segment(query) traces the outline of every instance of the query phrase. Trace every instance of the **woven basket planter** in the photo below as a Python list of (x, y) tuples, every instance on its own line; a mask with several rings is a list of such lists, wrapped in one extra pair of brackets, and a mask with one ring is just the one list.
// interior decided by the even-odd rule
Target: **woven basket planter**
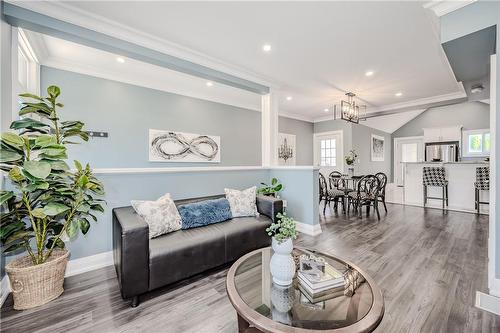
[(27, 309), (42, 305), (51, 301), (60, 296), (64, 290), (63, 287), (65, 272), (68, 260), (69, 252), (65, 250), (54, 250), (50, 257), (45, 263), (38, 265), (33, 265), (32, 261), (30, 256), (19, 258), (14, 260), (7, 265), (5, 269), (8, 274), (14, 299), (14, 309), (19, 310)]

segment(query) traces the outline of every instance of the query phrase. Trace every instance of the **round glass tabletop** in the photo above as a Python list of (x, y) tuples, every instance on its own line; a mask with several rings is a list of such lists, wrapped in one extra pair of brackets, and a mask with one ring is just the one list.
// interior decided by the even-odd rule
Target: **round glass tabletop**
[[(273, 283), (270, 271), (270, 260), (273, 253), (272, 248), (264, 248), (246, 255), (236, 262), (230, 269), (227, 282), (228, 294), (239, 315), (263, 330), (272, 332), (272, 326), (277, 327), (281, 325), (307, 330), (337, 330), (355, 325), (360, 327), (359, 332), (371, 331), (377, 326), (383, 316), (383, 302), (382, 295), (378, 287), (373, 286), (373, 281), (356, 267), (340, 259), (316, 251), (299, 248), (294, 248), (292, 255), (295, 259), (298, 271), (299, 257), (304, 254), (324, 258), (326, 262), (345, 275), (346, 282), (345, 287), (330, 293), (324, 293), (313, 297), (303, 288), (296, 275), (291, 286), (280, 286)], [(267, 322), (272, 324), (265, 330)], [(379, 313), (375, 317), (373, 311)]]

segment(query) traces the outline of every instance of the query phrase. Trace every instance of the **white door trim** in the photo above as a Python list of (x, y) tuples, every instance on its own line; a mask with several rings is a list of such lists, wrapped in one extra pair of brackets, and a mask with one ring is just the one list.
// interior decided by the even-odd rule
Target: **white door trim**
[(497, 56), (492, 54), (490, 64), (490, 140), (491, 144), (490, 151), (490, 182), (492, 185), (492, 190), (490, 191), (489, 206), (489, 227), (488, 250), (488, 285), (490, 293), (500, 297), (500, 279), (496, 279), (496, 210), (495, 206), (496, 198), (496, 142), (496, 118), (497, 98), (496, 94), (497, 72)]
[[(424, 144), (424, 137), (422, 136), (411, 136), (407, 137), (400, 137), (394, 138), (393, 155), (394, 159), (393, 160), (393, 168), (394, 172), (393, 179), (394, 177), (394, 182), (397, 186), (397, 174), (398, 162), (397, 154), (398, 150), (397, 149), (397, 145), (401, 142), (405, 141), (418, 140), (422, 140), (422, 144)], [(422, 146), (422, 149), (425, 149), (425, 146)], [(423, 154), (426, 152), (422, 152)]]

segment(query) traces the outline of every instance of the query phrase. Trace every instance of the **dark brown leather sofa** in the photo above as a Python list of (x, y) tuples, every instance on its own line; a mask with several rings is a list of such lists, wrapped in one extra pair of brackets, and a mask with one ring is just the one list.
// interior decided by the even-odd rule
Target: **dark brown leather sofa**
[[(270, 245), (271, 239), (265, 231), (275, 218), (278, 212), (283, 212), (283, 201), (272, 197), (258, 196), (256, 202), (260, 216), (234, 218), (227, 221), (193, 229), (180, 230), (149, 240), (148, 235), (148, 225), (134, 210), (131, 206), (113, 209), (113, 249), (114, 261), (122, 296), (125, 300), (131, 298), (133, 308), (139, 304), (139, 296), (154, 289), (162, 287), (208, 270), (234, 261), (243, 255), (253, 250)], [(176, 205), (223, 197), (223, 195), (175, 201)]]

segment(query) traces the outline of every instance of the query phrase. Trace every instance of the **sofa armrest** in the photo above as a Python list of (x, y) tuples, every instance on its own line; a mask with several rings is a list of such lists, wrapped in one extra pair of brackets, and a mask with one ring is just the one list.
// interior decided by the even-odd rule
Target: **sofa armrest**
[(149, 285), (149, 229), (147, 223), (134, 211), (132, 207), (113, 208), (113, 252), (115, 267), (118, 276), (122, 297), (127, 298), (137, 296), (148, 291)]
[(271, 218), (274, 223), (276, 220), (276, 215), (283, 212), (283, 201), (274, 197), (270, 196), (266, 196), (259, 195), (257, 198), (257, 206), (258, 212)]

